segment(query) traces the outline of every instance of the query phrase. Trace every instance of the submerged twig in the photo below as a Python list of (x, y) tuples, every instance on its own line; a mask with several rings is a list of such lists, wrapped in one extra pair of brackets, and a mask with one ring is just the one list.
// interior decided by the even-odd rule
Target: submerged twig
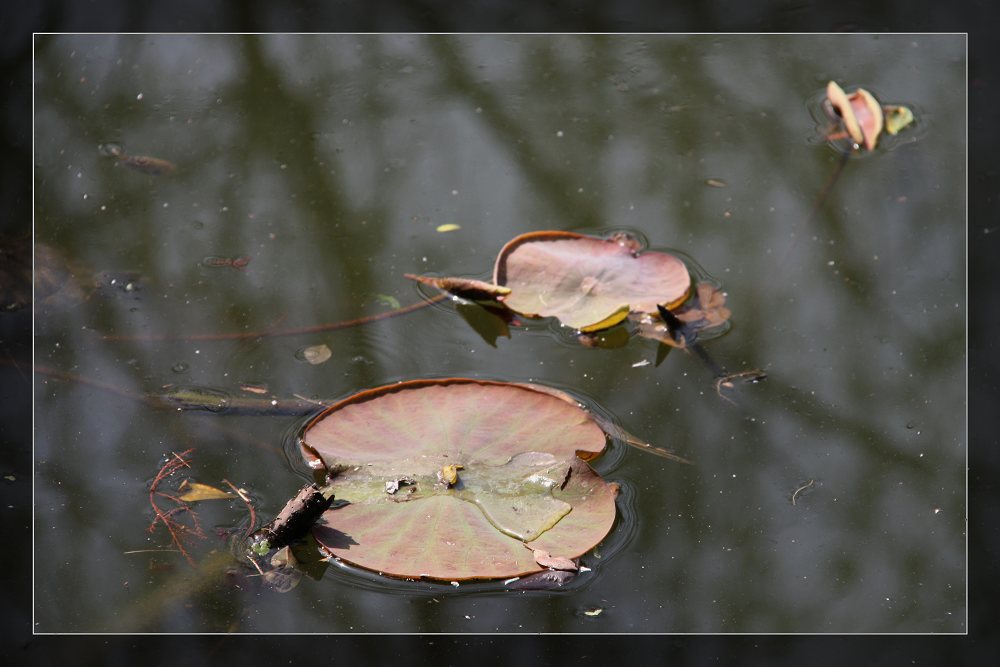
[[(820, 191), (815, 198), (803, 225), (803, 227), (809, 227), (820, 211), (825, 203), (847, 164), (851, 156), (850, 151), (843, 151), (839, 154), (837, 162), (833, 170), (827, 178)], [(778, 265), (784, 265), (788, 256), (794, 249), (798, 241), (796, 237), (785, 253)]]
[[(173, 542), (185, 559), (193, 567), (197, 566), (183, 544), (181, 533), (187, 533), (194, 537), (201, 538), (205, 537), (196, 513), (190, 509), (189, 505), (175, 496), (159, 490), (159, 486), (162, 481), (184, 466), (191, 467), (184, 457), (195, 450), (191, 448), (179, 454), (172, 452), (173, 456), (161, 467), (150, 486), (148, 497), (155, 516), (149, 527), (149, 532), (153, 532), (157, 523), (162, 523), (168, 531)], [(176, 521), (172, 516), (183, 511), (191, 512), (193, 527), (189, 527)], [(159, 506), (156, 500), (157, 496), (163, 497), (177, 503), (176, 507), (166, 511)]]
[(658, 447), (633, 436), (625, 432), (625, 436), (623, 440), (626, 444), (642, 451), (684, 464), (692, 465), (693, 462), (666, 449)]

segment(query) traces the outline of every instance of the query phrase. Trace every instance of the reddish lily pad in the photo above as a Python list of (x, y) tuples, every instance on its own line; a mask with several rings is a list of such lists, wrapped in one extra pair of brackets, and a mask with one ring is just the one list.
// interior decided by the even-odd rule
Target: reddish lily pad
[(564, 325), (582, 331), (594, 331), (610, 327), (632, 314), (657, 313), (657, 305), (673, 308), (687, 300), (692, 282), (687, 266), (677, 256), (657, 251), (638, 252), (635, 247), (615, 237), (606, 239), (569, 232), (545, 231), (521, 235), (508, 242), (500, 252), (494, 268), (494, 283), (512, 290), (502, 300), (510, 310), (529, 317), (556, 317)]
[[(583, 459), (598, 456), (606, 446), (607, 436), (588, 412), (572, 402), (530, 385), (455, 378), (404, 382), (362, 392), (333, 405), (308, 424), (302, 436), (303, 457), (311, 462), (319, 455), (328, 467), (341, 470), (331, 481), (329, 490), (346, 505), (325, 512), (323, 524), (314, 527), (314, 536), (330, 555), (364, 568), (395, 577), (456, 581), (475, 579), (505, 579), (540, 571), (532, 551), (540, 549), (572, 560), (591, 549), (606, 536), (614, 523), (617, 486), (601, 479)], [(442, 470), (456, 470), (454, 482)], [(408, 480), (394, 489), (392, 481)]]

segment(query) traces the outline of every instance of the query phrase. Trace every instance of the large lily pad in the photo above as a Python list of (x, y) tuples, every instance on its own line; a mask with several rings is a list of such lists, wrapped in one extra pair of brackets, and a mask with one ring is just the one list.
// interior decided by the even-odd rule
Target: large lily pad
[(341, 471), (330, 481), (333, 494), (347, 504), (327, 511), (313, 535), (330, 554), (352, 564), (391, 576), (455, 581), (510, 578), (540, 571), (532, 550), (542, 549), (555, 556), (576, 558), (595, 546), (610, 530), (614, 521), (617, 486), (601, 479), (585, 461), (601, 454), (608, 437), (587, 411), (561, 396), (530, 385), (459, 379), (409, 381), (362, 392), (331, 406), (307, 425), (302, 437), (303, 457), (312, 462), (318, 454), (329, 468)]
[(617, 236), (601, 238), (568, 232), (546, 231), (521, 235), (508, 242), (500, 252), (494, 267), (494, 283), (511, 289), (502, 301), (509, 309), (526, 316), (556, 317), (564, 325), (583, 331), (593, 331), (611, 327), (632, 314), (656, 314), (658, 304), (672, 309), (684, 302), (689, 295), (692, 281), (687, 266), (677, 256), (657, 251), (638, 252), (635, 246)]

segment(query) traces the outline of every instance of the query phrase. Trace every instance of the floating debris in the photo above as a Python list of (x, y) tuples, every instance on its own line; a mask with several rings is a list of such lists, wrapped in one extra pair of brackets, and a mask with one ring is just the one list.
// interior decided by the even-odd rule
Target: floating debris
[(385, 483), (385, 492), (390, 495), (395, 494), (402, 486), (415, 484), (416, 482), (413, 478), (407, 477), (401, 477), (401, 478), (390, 480)]
[(401, 306), (399, 301), (394, 297), (390, 295), (380, 294), (375, 294), (376, 299), (382, 304), (392, 309), (399, 309)]
[(536, 548), (533, 552), (533, 556), (536, 563), (541, 566), (553, 570), (577, 572), (578, 568), (577, 564), (571, 559), (559, 556), (553, 556), (547, 551)]
[(332, 353), (329, 347), (325, 344), (321, 344), (302, 348), (296, 352), (296, 358), (303, 360), (313, 365), (322, 364), (331, 358)]
[(448, 223), (446, 224), (442, 224), (436, 227), (436, 231), (440, 233), (444, 233), (454, 231), (461, 229), (460, 225), (452, 223)]
[(461, 464), (448, 464), (450, 465), (445, 465), (438, 471), (437, 476), (439, 481), (449, 487), (454, 486), (458, 481), (458, 473), (457, 471), (465, 467)]
[(136, 171), (153, 175), (164, 175), (172, 173), (176, 167), (172, 162), (164, 159), (148, 156), (127, 154), (121, 144), (115, 143), (104, 143), (97, 148), (102, 155), (115, 158), (119, 163)]
[(201, 264), (206, 267), (215, 268), (226, 268), (243, 269), (248, 265), (251, 259), (249, 256), (242, 255), (233, 257), (219, 256), (208, 256), (202, 259)]
[(723, 188), (728, 187), (728, 183), (721, 179), (709, 178), (704, 181), (707, 186), (717, 188)]

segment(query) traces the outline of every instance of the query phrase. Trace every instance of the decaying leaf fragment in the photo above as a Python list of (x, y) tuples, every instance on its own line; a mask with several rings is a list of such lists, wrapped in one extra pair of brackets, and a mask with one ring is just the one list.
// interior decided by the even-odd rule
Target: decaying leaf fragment
[(275, 592), (282, 593), (292, 590), (301, 580), (303, 573), (298, 566), (298, 561), (289, 546), (285, 546), (273, 555), (269, 562), (270, 568), (262, 574), (265, 584)]
[(841, 133), (830, 132), (827, 139), (834, 140), (838, 138), (849, 137), (855, 147), (863, 147), (868, 151), (874, 150), (883, 132), (894, 135), (915, 121), (912, 110), (902, 105), (881, 105), (870, 92), (860, 87), (848, 94), (835, 81), (830, 81), (827, 86), (824, 107), (829, 118), (841, 126)]
[(302, 348), (299, 352), (298, 356), (312, 365), (322, 364), (331, 358), (332, 352), (326, 344), (321, 344)]
[(424, 276), (413, 274), (403, 274), (406, 278), (429, 285), (463, 298), (473, 300), (493, 300), (509, 294), (511, 290), (503, 286), (475, 279), (455, 277), (440, 277)]
[(449, 464), (443, 466), (437, 473), (438, 480), (449, 487), (454, 486), (458, 481), (458, 470), (464, 468), (463, 464)]
[(541, 566), (553, 570), (559, 570), (576, 572), (578, 568), (577, 564), (571, 559), (563, 557), (555, 556), (550, 555), (548, 551), (540, 549), (533, 549), (533, 555), (536, 563)]
[(136, 171), (153, 175), (167, 175), (172, 173), (176, 168), (173, 163), (165, 159), (141, 155), (130, 155), (124, 152), (124, 148), (121, 144), (113, 143), (100, 144), (98, 149), (103, 155), (115, 158), (119, 163)]
[(725, 305), (726, 300), (725, 293), (711, 283), (702, 282), (697, 285), (694, 298), (677, 310), (661, 309), (659, 318), (645, 317), (638, 322), (638, 332), (641, 336), (653, 339), (673, 347), (684, 348), (702, 330), (716, 328), (726, 323), (731, 318), (731, 312)]
[(229, 499), (233, 497), (233, 494), (206, 484), (186, 480), (180, 485), (179, 490), (185, 491), (184, 495), (179, 496), (179, 500), (186, 502), (195, 502), (216, 499)]
[(416, 480), (410, 477), (400, 477), (389, 480), (385, 484), (385, 493), (392, 495), (396, 493), (401, 487), (415, 484)]

